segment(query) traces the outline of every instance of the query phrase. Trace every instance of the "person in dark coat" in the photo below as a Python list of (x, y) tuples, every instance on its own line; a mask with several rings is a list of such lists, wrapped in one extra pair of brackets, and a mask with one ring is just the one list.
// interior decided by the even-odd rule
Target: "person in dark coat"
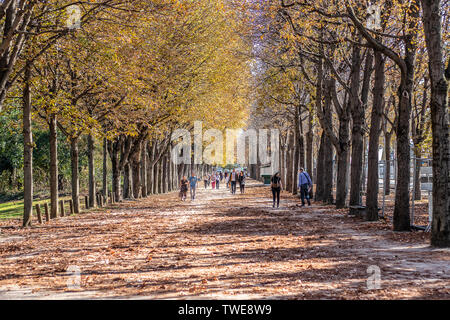
[(182, 180), (180, 182), (180, 195), (181, 201), (185, 201), (186, 200), (188, 188), (189, 182), (186, 176), (184, 176)]
[(239, 175), (238, 180), (240, 188), (241, 195), (242, 194), (246, 193), (245, 192), (245, 183), (246, 177), (243, 171), (241, 171)]
[(271, 179), (271, 188), (273, 196), (273, 208), (275, 208), (275, 203), (277, 206), (277, 208), (279, 208), (280, 198), (280, 196), (282, 188), (282, 183), (281, 178), (279, 173), (278, 172), (274, 174)]

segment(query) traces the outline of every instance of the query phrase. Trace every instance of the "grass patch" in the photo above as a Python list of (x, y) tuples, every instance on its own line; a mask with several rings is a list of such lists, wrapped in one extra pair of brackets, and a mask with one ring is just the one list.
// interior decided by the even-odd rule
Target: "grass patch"
[[(11, 219), (21, 219), (23, 216), (24, 200), (19, 200), (17, 201), (12, 201), (8, 202), (0, 203), (0, 220)], [(33, 201), (33, 215), (36, 215), (35, 209), (34, 205), (38, 204), (42, 206), (47, 202), (48, 204), (50, 201), (48, 198), (47, 200)], [(71, 197), (63, 197), (58, 200), (69, 200)], [(66, 203), (65, 206), (67, 213), (70, 204)], [(44, 208), (41, 209), (43, 216), (44, 214)]]

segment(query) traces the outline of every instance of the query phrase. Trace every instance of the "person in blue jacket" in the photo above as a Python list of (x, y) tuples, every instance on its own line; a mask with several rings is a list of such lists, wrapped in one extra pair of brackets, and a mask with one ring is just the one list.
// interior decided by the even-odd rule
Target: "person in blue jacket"
[(196, 177), (193, 171), (190, 178), (189, 177), (190, 188), (191, 200), (195, 200), (196, 193), (196, 189), (198, 180), (197, 175)]
[(302, 203), (302, 207), (306, 206), (305, 205), (305, 197), (307, 201), (309, 206), (311, 206), (310, 197), (309, 197), (312, 186), (312, 182), (311, 178), (308, 173), (303, 169), (305, 168), (300, 168), (299, 174), (298, 177), (298, 187), (300, 191)]

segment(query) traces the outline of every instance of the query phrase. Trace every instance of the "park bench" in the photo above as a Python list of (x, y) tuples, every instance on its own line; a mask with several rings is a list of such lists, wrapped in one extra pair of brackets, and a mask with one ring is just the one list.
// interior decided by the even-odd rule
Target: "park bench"
[[(365, 218), (366, 214), (366, 211), (367, 207), (365, 206), (355, 205), (357, 206), (350, 206), (349, 209), (349, 215), (358, 217)], [(378, 208), (378, 212), (380, 212), (382, 209), (383, 208)], [(378, 216), (381, 218), (382, 218), (380, 215)]]

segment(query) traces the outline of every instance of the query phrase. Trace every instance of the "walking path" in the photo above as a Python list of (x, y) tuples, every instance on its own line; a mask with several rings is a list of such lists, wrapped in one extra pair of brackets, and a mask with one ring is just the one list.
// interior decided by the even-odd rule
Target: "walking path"
[[(347, 217), (345, 212), (318, 205), (300, 209), (298, 200), (292, 196), (283, 195), (280, 209), (271, 209), (271, 193), (268, 187), (248, 188), (245, 195), (232, 195), (222, 184), (220, 190), (197, 189), (197, 200), (180, 203), (176, 193), (127, 202), (102, 212), (93, 212), (59, 219), (30, 230), (16, 228), (3, 230), (0, 236), (0, 299), (83, 299), (87, 298), (146, 299), (332, 299), (416, 298), (450, 299), (450, 251), (446, 249), (433, 249), (428, 246), (427, 233), (394, 233), (384, 222), (368, 223)], [(368, 283), (377, 286), (376, 278), (380, 279), (380, 289), (368, 290)]]

